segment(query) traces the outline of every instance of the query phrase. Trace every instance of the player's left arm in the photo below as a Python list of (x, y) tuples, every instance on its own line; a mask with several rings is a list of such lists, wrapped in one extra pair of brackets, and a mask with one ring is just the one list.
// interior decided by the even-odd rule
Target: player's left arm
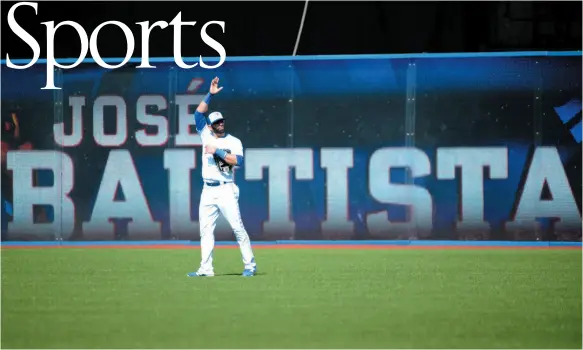
[(235, 166), (242, 166), (244, 162), (243, 149), (241, 142), (238, 139), (233, 148), (231, 152), (232, 153), (228, 153), (221, 149), (217, 149), (211, 146), (206, 146), (210, 148), (213, 153), (222, 159), (230, 165)]

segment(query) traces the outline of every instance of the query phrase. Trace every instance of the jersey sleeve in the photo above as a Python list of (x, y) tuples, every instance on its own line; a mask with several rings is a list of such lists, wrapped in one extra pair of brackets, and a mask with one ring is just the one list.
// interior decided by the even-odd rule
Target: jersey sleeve
[(197, 111), (195, 111), (194, 116), (196, 129), (198, 133), (202, 133), (200, 132), (207, 127), (207, 123), (206, 118), (203, 113), (201, 113)]
[(200, 136), (203, 143), (204, 144), (206, 144), (212, 136), (212, 132), (206, 127), (205, 126), (202, 130), (198, 131), (199, 135)]
[(197, 111), (195, 111), (194, 116), (195, 121), (195, 125), (197, 132), (201, 138), (204, 144), (208, 140), (209, 136), (212, 136), (210, 131), (207, 126), (207, 122), (206, 118), (204, 114)]
[(237, 164), (236, 167), (242, 167), (244, 164), (243, 147), (241, 141), (237, 139), (233, 144), (232, 154), (236, 156), (237, 160)]
[(236, 140), (233, 144), (232, 154), (238, 156), (243, 156), (243, 148), (242, 144), (240, 140)]

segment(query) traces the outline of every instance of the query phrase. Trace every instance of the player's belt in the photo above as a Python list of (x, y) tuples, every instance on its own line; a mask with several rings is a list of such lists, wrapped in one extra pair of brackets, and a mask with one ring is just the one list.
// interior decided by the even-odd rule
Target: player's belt
[(232, 182), (220, 181), (216, 182), (212, 182), (204, 181), (204, 183), (208, 186), (217, 186), (225, 184), (228, 184)]

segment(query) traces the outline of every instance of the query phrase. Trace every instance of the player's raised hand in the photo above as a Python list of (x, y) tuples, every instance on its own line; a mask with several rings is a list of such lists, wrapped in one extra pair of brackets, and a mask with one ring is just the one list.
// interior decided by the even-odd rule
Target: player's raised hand
[(211, 82), (210, 90), (208, 91), (212, 94), (215, 94), (221, 91), (224, 88), (218, 86), (219, 80), (218, 76), (217, 78), (216, 76)]

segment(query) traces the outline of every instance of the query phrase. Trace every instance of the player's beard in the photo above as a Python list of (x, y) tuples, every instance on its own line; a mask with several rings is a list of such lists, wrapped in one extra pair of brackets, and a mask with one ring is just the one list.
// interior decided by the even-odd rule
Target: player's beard
[(219, 136), (223, 135), (225, 132), (225, 130), (224, 125), (213, 125), (212, 128), (214, 133)]

